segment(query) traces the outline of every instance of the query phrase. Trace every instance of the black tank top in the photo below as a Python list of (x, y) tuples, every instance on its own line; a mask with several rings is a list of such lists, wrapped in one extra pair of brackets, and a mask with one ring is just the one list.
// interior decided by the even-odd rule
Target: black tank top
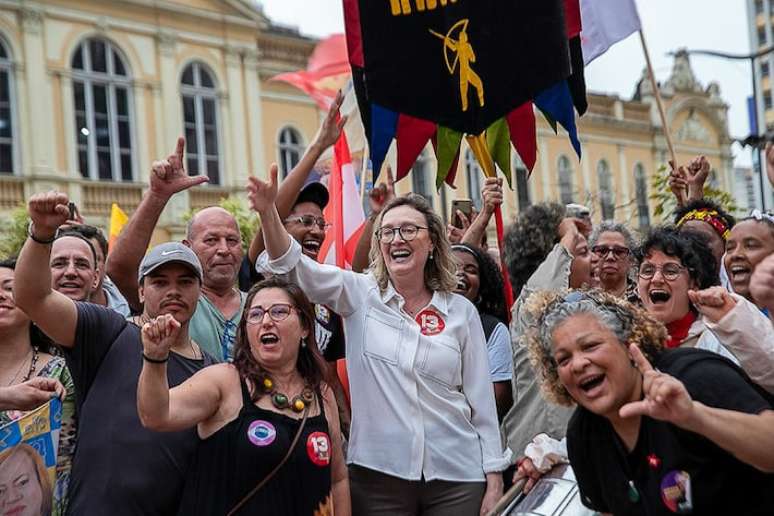
[[(237, 418), (206, 439), (200, 441), (187, 478), (179, 515), (224, 516), (266, 476), (284, 458), (302, 421), (275, 412), (257, 407), (251, 400), (246, 383), (241, 379), (243, 406)], [(306, 516), (327, 515), (332, 513), (331, 483), (331, 466), (332, 444), (322, 402), (319, 402), (321, 414), (308, 418), (298, 443), (287, 461), (268, 483), (263, 486), (236, 514), (241, 515), (280, 516)]]

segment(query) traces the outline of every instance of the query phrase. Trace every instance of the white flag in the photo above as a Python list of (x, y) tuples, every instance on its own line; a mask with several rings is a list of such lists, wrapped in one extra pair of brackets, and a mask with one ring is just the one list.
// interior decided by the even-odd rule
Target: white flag
[(624, 39), (634, 32), (640, 30), (641, 25), (636, 6), (634, 0), (580, 0), (581, 18), (582, 25), (581, 42), (585, 66), (593, 60), (604, 53), (614, 44)]

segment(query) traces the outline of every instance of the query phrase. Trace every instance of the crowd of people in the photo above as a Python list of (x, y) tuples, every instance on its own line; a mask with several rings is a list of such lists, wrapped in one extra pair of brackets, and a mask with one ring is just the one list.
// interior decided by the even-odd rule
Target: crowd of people
[[(503, 242), (504, 280), (498, 250), (487, 244), (486, 229), (503, 196), (502, 179), (485, 179), (479, 214), (454, 213), (458, 224), (447, 224), (421, 195), (396, 196), (391, 175), (370, 193), (370, 212), (350, 271), (318, 261), (329, 223), (322, 214), (330, 198), (323, 184), (307, 181), (317, 160), (338, 138), (344, 122), (338, 118), (339, 96), (302, 160), (280, 184), (274, 164), (265, 180), (250, 176), (245, 192), (262, 225), (252, 242), (243, 242), (236, 217), (216, 205), (199, 211), (189, 221), (185, 240), (148, 247), (162, 211), (173, 196), (208, 179), (186, 173), (182, 137), (170, 157), (153, 163), (148, 191), (111, 249), (100, 230), (72, 217), (66, 193), (37, 193), (28, 200), (29, 235), (18, 256), (0, 263), (0, 425), (56, 397), (63, 403), (54, 482), (43, 472), (33, 490), (26, 444), (0, 454), (0, 514), (112, 515), (487, 515), (513, 483), (527, 491), (557, 463), (570, 462), (585, 505), (600, 512), (618, 514), (772, 514), (774, 503), (774, 216), (757, 211), (738, 219), (701, 194), (711, 164), (701, 157), (673, 170), (670, 180), (678, 205), (673, 222), (642, 233), (610, 220), (594, 225), (587, 212), (553, 203), (533, 204), (511, 222)], [(508, 307), (504, 281), (509, 281), (516, 301)], [(766, 160), (774, 171), (774, 147)]]

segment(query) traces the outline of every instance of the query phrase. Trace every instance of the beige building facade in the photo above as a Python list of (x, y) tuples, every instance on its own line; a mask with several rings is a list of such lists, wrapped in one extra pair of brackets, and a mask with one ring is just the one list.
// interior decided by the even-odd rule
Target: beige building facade
[[(248, 174), (263, 175), (274, 160), (286, 171), (293, 166), (316, 133), (322, 114), (311, 100), (295, 88), (269, 79), (280, 72), (303, 68), (316, 42), (268, 20), (252, 2), (237, 0), (0, 0), (0, 211), (12, 210), (33, 193), (57, 188), (68, 193), (89, 221), (104, 227), (113, 201), (129, 212), (140, 202), (152, 161), (166, 157), (174, 148), (178, 135), (186, 136), (188, 171), (210, 175), (211, 183), (175, 197), (161, 219), (159, 239), (182, 236), (184, 212), (212, 204), (231, 194), (241, 194)], [(597, 220), (608, 218), (643, 226), (654, 223), (649, 180), (668, 157), (651, 90), (641, 80), (632, 101), (590, 93), (588, 113), (578, 121), (584, 156), (579, 161), (562, 130), (557, 136), (538, 116), (538, 162), (529, 180), (514, 153), (515, 191), (506, 195), (505, 213), (508, 220), (529, 204), (549, 200), (588, 204)], [(733, 172), (725, 105), (715, 84), (703, 88), (694, 76), (686, 55), (677, 55), (672, 74), (662, 87), (671, 132), (675, 138), (679, 162), (700, 154), (708, 155), (714, 166), (713, 181), (729, 191)], [(427, 195), (444, 215), (455, 197), (470, 197), (478, 202), (483, 175), (469, 151), (463, 146), (455, 189), (434, 190), (435, 160), (431, 149), (426, 149), (409, 177), (398, 185), (399, 192), (413, 190)]]

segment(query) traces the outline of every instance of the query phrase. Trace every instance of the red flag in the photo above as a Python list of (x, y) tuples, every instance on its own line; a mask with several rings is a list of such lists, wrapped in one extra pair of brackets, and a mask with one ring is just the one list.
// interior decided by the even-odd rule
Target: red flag
[(364, 227), (365, 217), (356, 184), (354, 169), (346, 136), (343, 131), (341, 136), (334, 147), (334, 157), (328, 187), (330, 195), (330, 201), (324, 211), (325, 219), (333, 224), (326, 236), (320, 251), (320, 261), (325, 263), (334, 264), (342, 268), (350, 268), (356, 248)]

